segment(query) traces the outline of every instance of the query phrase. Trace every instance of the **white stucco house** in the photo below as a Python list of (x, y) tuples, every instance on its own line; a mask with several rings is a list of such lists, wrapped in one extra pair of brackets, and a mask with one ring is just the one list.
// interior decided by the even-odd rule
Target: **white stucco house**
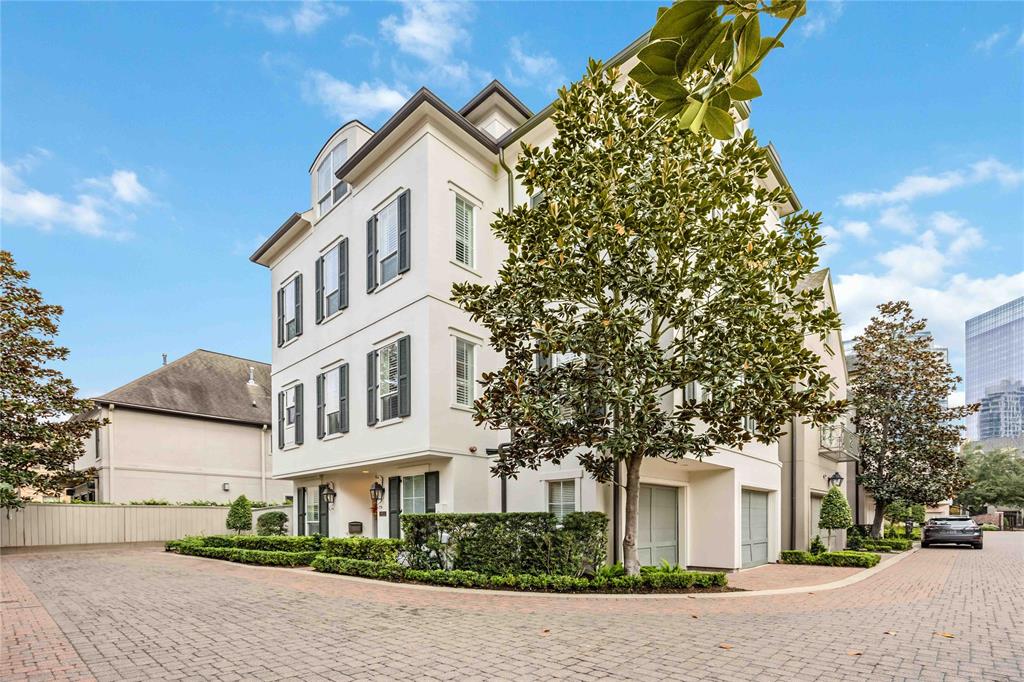
[[(309, 170), (310, 208), (290, 216), (250, 258), (270, 270), (270, 295), (274, 303), (272, 368), (274, 477), (295, 484), (297, 533), (399, 535), (401, 512), (554, 511), (601, 510), (614, 520), (609, 554), (617, 559), (624, 503), (610, 486), (591, 481), (573, 461), (524, 473), (504, 484), (490, 476), (488, 452), (508, 437), (474, 425), (471, 409), (480, 375), (502, 361), (489, 347), (487, 333), (450, 301), (453, 281), (493, 282), (506, 251), (487, 229), (495, 210), (530, 200), (522, 187), (508, 180), (522, 141), (544, 146), (554, 135), (548, 109), (534, 114), (496, 80), (456, 111), (425, 88), (417, 92), (377, 132), (354, 120), (334, 131), (313, 158)], [(776, 560), (781, 547), (782, 471), (778, 445), (753, 444), (741, 449), (722, 448), (704, 462), (645, 462), (642, 472), (640, 546), (642, 560), (730, 570)], [(628, 72), (643, 41), (638, 41), (610, 61)], [(368, 491), (376, 481), (386, 489), (382, 504), (374, 513)], [(773, 174), (768, 183), (789, 188), (772, 148)], [(800, 208), (793, 192), (772, 218)]]
[(271, 479), (270, 366), (265, 363), (199, 349), (167, 364), (127, 384), (94, 398), (95, 410), (82, 416), (109, 421), (84, 441), (85, 452), (75, 463), (76, 471), (96, 467), (97, 478), (70, 491), (70, 498), (120, 504), (151, 499), (175, 502), (210, 501), (227, 504), (243, 493), (252, 500), (281, 502), (294, 491), (290, 482)]

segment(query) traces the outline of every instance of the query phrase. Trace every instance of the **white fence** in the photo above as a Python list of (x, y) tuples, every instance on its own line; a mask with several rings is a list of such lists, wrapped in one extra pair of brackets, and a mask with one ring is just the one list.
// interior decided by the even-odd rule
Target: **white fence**
[(0, 511), (0, 547), (10, 547), (163, 541), (194, 535), (222, 534), (227, 532), (225, 524), (229, 507), (164, 506), (68, 504), (27, 504), (23, 509), (6, 514)]

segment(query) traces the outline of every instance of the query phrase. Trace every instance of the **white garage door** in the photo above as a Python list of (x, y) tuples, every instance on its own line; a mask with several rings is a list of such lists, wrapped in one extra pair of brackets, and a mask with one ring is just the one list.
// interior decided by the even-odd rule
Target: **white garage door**
[(742, 567), (748, 567), (768, 563), (768, 494), (763, 492), (743, 490), (741, 506), (742, 527), (741, 550)]
[(641, 565), (660, 565), (663, 559), (673, 565), (677, 564), (679, 555), (677, 489), (669, 487), (655, 486), (640, 486), (640, 492), (637, 547)]

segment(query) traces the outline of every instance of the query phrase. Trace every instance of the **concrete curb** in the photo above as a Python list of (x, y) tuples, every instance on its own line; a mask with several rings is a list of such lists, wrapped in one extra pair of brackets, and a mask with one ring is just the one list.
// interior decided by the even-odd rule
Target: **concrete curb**
[(804, 594), (838, 589), (862, 581), (899, 562), (918, 551), (920, 547), (915, 547), (869, 569), (843, 579), (818, 585), (766, 590), (708, 593), (669, 593), (647, 594), (613, 593), (569, 593), (533, 592), (454, 587), (413, 583), (406, 583), (319, 572), (307, 567), (262, 566), (237, 562), (229, 562), (219, 559), (171, 553), (177, 556), (235, 566), (293, 573), (300, 571), (310, 575), (374, 586), (457, 594), (471, 594), (495, 597), (579, 599), (660, 600), (742, 598), (794, 594)]

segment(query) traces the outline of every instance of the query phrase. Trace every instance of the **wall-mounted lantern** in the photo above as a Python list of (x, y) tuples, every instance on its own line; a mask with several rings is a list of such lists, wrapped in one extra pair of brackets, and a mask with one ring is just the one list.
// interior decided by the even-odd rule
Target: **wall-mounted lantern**
[(334, 486), (332, 482), (328, 482), (325, 487), (323, 494), (324, 499), (328, 504), (332, 508), (333, 508), (337, 495)]
[(841, 486), (845, 478), (837, 471), (831, 476), (826, 478), (828, 483), (833, 486)]

